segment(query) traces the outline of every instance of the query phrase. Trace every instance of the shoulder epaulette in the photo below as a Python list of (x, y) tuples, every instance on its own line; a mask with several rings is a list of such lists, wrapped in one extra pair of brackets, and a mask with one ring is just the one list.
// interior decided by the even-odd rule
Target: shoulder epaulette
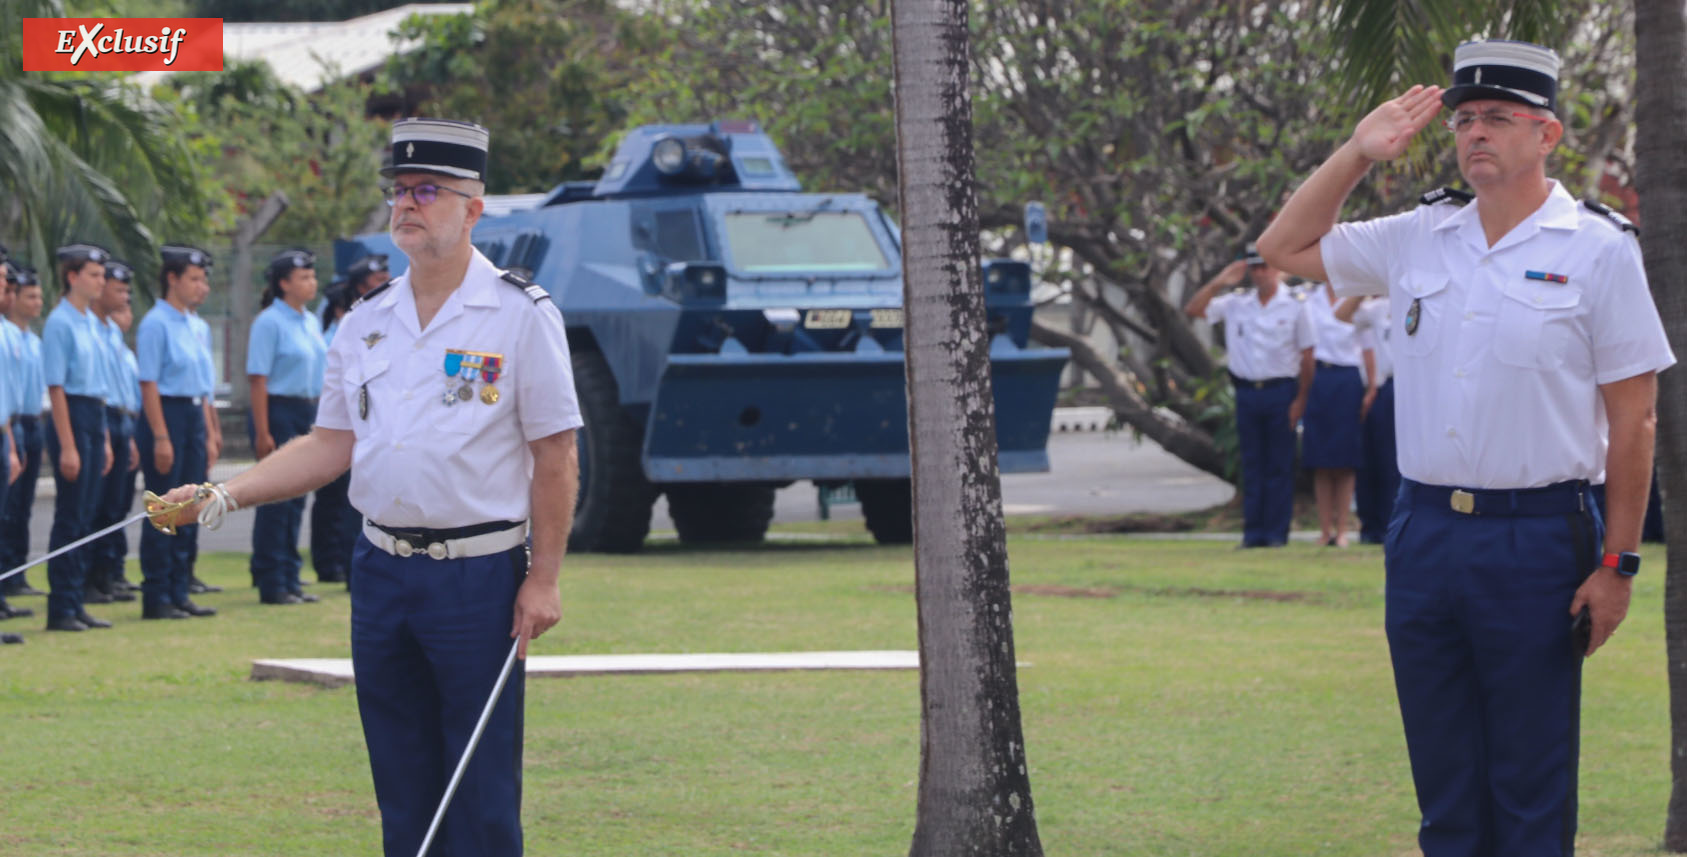
[(367, 293), (351, 304), (347, 311), (354, 310), (361, 305), (373, 299), (388, 289), (394, 281), (390, 280)]
[(1421, 205), (1431, 205), (1443, 202), (1449, 202), (1459, 205), (1467, 204), (1474, 198), (1472, 193), (1448, 187), (1440, 187), (1423, 194), (1418, 198)]
[(550, 298), (550, 294), (544, 289), (514, 271), (507, 271), (502, 274), (501, 279), (521, 289), (531, 298), (534, 303), (538, 303)]
[(1625, 216), (1602, 203), (1594, 200), (1583, 200), (1583, 206), (1587, 209), (1608, 219), (1621, 230), (1625, 230), (1633, 233), (1637, 236), (1641, 233), (1638, 226)]

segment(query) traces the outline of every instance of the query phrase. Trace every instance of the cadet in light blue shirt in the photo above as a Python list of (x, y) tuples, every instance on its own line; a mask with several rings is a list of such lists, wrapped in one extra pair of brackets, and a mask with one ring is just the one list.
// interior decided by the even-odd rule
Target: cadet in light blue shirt
[[(102, 530), (128, 517), (134, 502), (135, 470), (139, 463), (134, 436), (139, 393), (138, 383), (128, 370), (133, 358), (123, 336), (132, 317), (130, 303), (133, 272), (129, 266), (115, 259), (107, 265), (104, 291), (91, 307), (98, 318), (107, 372), (106, 423), (110, 443), (111, 467), (102, 480), (99, 499), (91, 529)], [(88, 552), (84, 599), (86, 603), (106, 603), (136, 600), (123, 571), (129, 548), (125, 532), (116, 530), (83, 549)]]
[[(20, 338), (21, 356), (14, 370), (8, 373), (18, 384), (22, 407), (15, 415), (12, 435), (22, 462), (22, 472), (6, 492), (3, 510), (0, 514), (0, 568), (14, 568), (24, 563), (29, 551), (30, 527), (44, 447), (42, 414), (46, 391), (42, 365), (41, 339), (29, 326), (41, 316), (42, 290), (35, 271), (14, 259), (7, 265), (6, 282), (15, 289), (10, 307), (0, 324)], [(0, 590), (7, 595), (37, 595), (44, 594), (30, 585), (25, 574), (20, 573), (0, 582)]]
[[(53, 462), (57, 494), (49, 550), (55, 550), (89, 535), (95, 515), (103, 476), (111, 462), (104, 398), (108, 391), (104, 340), (91, 306), (103, 294), (108, 251), (81, 243), (58, 249), (60, 282), (65, 296), (46, 321), (42, 334), (44, 375), (52, 402), (53, 428), (47, 432), (47, 450)], [(48, 561), (49, 590), (47, 626), (48, 631), (84, 631), (90, 628), (110, 628), (110, 623), (87, 614), (83, 599), (88, 563), (86, 551), (72, 551)]]
[[(318, 294), (314, 254), (301, 248), (279, 252), (267, 266), (263, 310), (252, 326), (246, 367), (251, 385), (251, 431), (254, 450), (260, 461), (293, 438), (310, 433), (325, 372), (326, 347), (317, 317), (304, 309)], [(306, 498), (300, 497), (259, 507), (254, 514), (250, 570), (264, 604), (286, 605), (319, 600), (303, 592), (300, 577), (302, 558), (297, 552)]]
[[(178, 484), (202, 484), (220, 452), (221, 436), (212, 399), (215, 378), (209, 327), (194, 311), (210, 294), (208, 272), (214, 263), (209, 253), (194, 247), (172, 245), (162, 248), (161, 298), (141, 321), (137, 333), (137, 360), (143, 415), (138, 421), (136, 436), (146, 489), (162, 494)], [(216, 590), (193, 577), (198, 531), (196, 524), (177, 528), (177, 536), (168, 536), (152, 527), (141, 528), (142, 619), (171, 619), (213, 615), (215, 611), (192, 603), (190, 593)]]

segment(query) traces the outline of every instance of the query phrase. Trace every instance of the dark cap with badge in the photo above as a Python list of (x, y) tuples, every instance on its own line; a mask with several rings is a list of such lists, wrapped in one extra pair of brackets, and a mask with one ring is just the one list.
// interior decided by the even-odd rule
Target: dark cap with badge
[(111, 254), (104, 249), (95, 245), (78, 243), (59, 247), (56, 251), (56, 257), (60, 263), (78, 266), (89, 263), (96, 263), (103, 264), (111, 260)]
[(109, 279), (114, 279), (124, 283), (133, 283), (133, 269), (125, 263), (114, 260), (107, 264), (106, 269), (106, 277)]
[(1560, 59), (1555, 51), (1532, 43), (1502, 40), (1464, 42), (1455, 49), (1452, 85), (1442, 92), (1443, 106), (1454, 108), (1465, 101), (1479, 99), (1499, 99), (1553, 110), (1557, 107), (1556, 93)]
[(214, 260), (210, 253), (201, 249), (184, 245), (166, 245), (161, 248), (161, 260), (165, 265), (196, 266), (209, 270), (214, 266)]
[(316, 263), (316, 257), (311, 251), (301, 248), (291, 248), (279, 252), (271, 259), (266, 272), (269, 282), (274, 283), (286, 278), (294, 270), (299, 269), (314, 268)]
[(347, 270), (345, 276), (348, 282), (355, 284), (375, 273), (388, 270), (388, 254), (371, 254), (363, 257), (355, 261)]
[(380, 171), (383, 176), (390, 177), (402, 172), (425, 172), (460, 178), (484, 181), (488, 158), (489, 130), (470, 122), (438, 119), (413, 118), (397, 121), (392, 128), (391, 164)]
[(39, 286), (39, 281), (36, 270), (13, 259), (6, 263), (6, 281), (20, 287), (29, 286)]
[(1244, 247), (1242, 258), (1245, 263), (1250, 266), (1262, 266), (1266, 264), (1264, 258), (1258, 251), (1255, 242), (1247, 242)]

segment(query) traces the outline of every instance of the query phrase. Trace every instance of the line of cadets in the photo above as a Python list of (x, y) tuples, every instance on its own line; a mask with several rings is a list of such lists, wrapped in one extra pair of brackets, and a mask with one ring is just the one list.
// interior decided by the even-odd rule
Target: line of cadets
[(1225, 323), (1230, 372), (1236, 391), (1237, 438), (1241, 460), (1244, 525), (1242, 548), (1286, 545), (1292, 518), (1296, 424), (1302, 428), (1300, 464), (1312, 473), (1322, 545), (1346, 546), (1349, 505), (1357, 505), (1361, 542), (1381, 544), (1400, 479), (1395, 457), (1392, 374), (1388, 337), (1389, 304), (1386, 298), (1337, 300), (1324, 283), (1288, 288), (1249, 244), (1240, 258), (1198, 290), (1184, 309), (1190, 316)]
[[(215, 373), (209, 326), (196, 312), (210, 292), (211, 254), (195, 247), (167, 246), (162, 249), (159, 300), (140, 323), (132, 352), (124, 341), (133, 321), (130, 303), (134, 271), (97, 246), (73, 243), (57, 251), (60, 299), (37, 335), (31, 327), (43, 310), (43, 285), (36, 270), (0, 250), (5, 282), (0, 298), (0, 473), (8, 480), (0, 493), (0, 573), (23, 564), (29, 553), (29, 523), (43, 461), (54, 476), (56, 495), (49, 551), (69, 544), (132, 515), (137, 470), (151, 492), (204, 480), (224, 446), (213, 400)], [(325, 349), (353, 301), (390, 278), (384, 255), (362, 258), (330, 286), (319, 315), (304, 308), (316, 296), (315, 259), (307, 250), (286, 250), (268, 265), (262, 311), (253, 324), (246, 368), (254, 396), (247, 431), (260, 458), (309, 428), (322, 382)], [(47, 563), (46, 629), (71, 632), (111, 626), (87, 612), (86, 605), (135, 601), (138, 589), (144, 619), (181, 619), (214, 615), (216, 610), (193, 603), (192, 594), (220, 591), (196, 578), (197, 526), (185, 526), (173, 537), (142, 526), (139, 587), (124, 574), (128, 545), (123, 529)], [(305, 503), (300, 499), (259, 509), (253, 528), (252, 579), (264, 604), (294, 604), (318, 600), (302, 591), (298, 543)], [(345, 582), (349, 577), (350, 552), (362, 519), (347, 501), (346, 476), (318, 491), (312, 513), (312, 557), (320, 582)], [(10, 604), (5, 596), (40, 595), (24, 573), (0, 581), (0, 620), (33, 616), (33, 609)], [(21, 636), (0, 634), (4, 643), (22, 643)]]

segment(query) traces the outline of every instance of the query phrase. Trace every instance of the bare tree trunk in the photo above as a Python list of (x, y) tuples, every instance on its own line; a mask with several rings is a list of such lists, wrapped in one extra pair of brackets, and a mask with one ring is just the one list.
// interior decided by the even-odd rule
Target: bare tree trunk
[[(1640, 193), (1643, 256), (1653, 294), (1672, 344), (1687, 342), (1687, 292), (1680, 281), (1680, 272), (1687, 268), (1687, 248), (1680, 240), (1687, 231), (1687, 159), (1680, 147), (1687, 134), (1687, 9), (1681, 0), (1635, 0), (1637, 77), (1636, 132), (1636, 178)], [(1671, 790), (1663, 845), (1668, 851), (1687, 852), (1687, 376), (1678, 368), (1661, 374), (1657, 454), (1668, 544), (1664, 604), (1671, 729)]]
[(1041, 857), (1020, 722), (1006, 551), (981, 277), (971, 111), (968, 92), (969, 46), (966, 0), (893, 0), (892, 9), (900, 195), (904, 224), (904, 294), (922, 703), (920, 783), (911, 857)]

